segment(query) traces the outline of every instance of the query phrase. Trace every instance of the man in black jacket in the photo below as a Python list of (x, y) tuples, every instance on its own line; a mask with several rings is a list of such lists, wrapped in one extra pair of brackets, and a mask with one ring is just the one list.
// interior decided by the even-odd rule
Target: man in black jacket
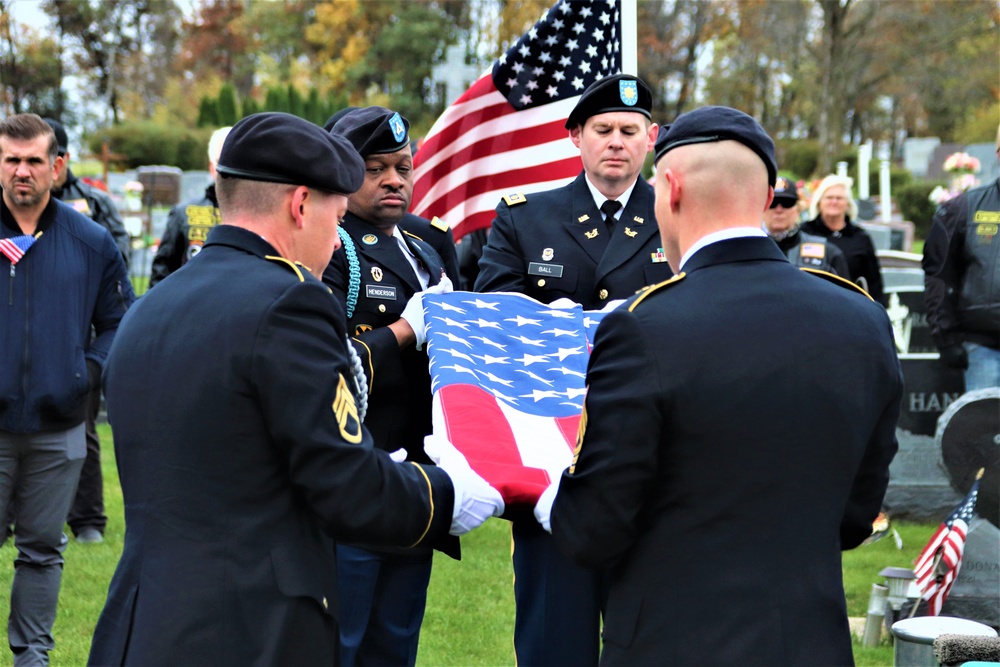
[(764, 228), (793, 265), (831, 272), (846, 279), (850, 279), (848, 267), (843, 254), (839, 248), (822, 237), (810, 235), (801, 231), (799, 204), (797, 188), (794, 181), (778, 176), (774, 188), (774, 197), (769, 208), (764, 214)]
[(208, 146), (209, 172), (212, 181), (206, 188), (204, 195), (181, 203), (171, 209), (155, 256), (152, 263), (149, 287), (151, 288), (185, 264), (199, 252), (205, 243), (209, 231), (220, 222), (220, 217), (215, 187), (216, 167), (224, 142), (231, 128), (225, 126), (212, 133)]
[[(997, 234), (1000, 229), (1000, 178), (993, 182), (970, 190), (948, 201), (936, 211), (930, 233), (924, 247), (925, 297), (928, 319), (942, 363), (952, 367), (965, 369), (965, 391), (1000, 385), (1000, 241)], [(1000, 158), (1000, 130), (998, 130), (997, 153)]]

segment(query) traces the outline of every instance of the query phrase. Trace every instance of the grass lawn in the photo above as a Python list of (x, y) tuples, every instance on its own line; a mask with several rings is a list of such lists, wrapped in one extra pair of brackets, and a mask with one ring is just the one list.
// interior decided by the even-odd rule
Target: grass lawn
[[(428, 598), (417, 663), (423, 666), (514, 666), (512, 635), (514, 613), (509, 523), (493, 520), (463, 539), (463, 560), (459, 563), (437, 553)], [(66, 560), (58, 616), (54, 631), (57, 647), (50, 657), (53, 667), (85, 665), (93, 630), (102, 608), (108, 585), (123, 546), (124, 529), (122, 500), (113, 457), (109, 426), (99, 427), (104, 448), (105, 501), (110, 522), (102, 545), (80, 545), (71, 539), (65, 554)], [(911, 567), (914, 559), (937, 526), (896, 523), (905, 547), (898, 551), (891, 536), (844, 554), (845, 588), (850, 616), (865, 616), (871, 583), (883, 583), (877, 573), (887, 566)], [(9, 542), (0, 551), (0, 612), (6, 618), (15, 551)], [(892, 647), (885, 638), (881, 647), (868, 649), (855, 642), (855, 657), (859, 666), (892, 666)], [(0, 666), (12, 664), (9, 650), (0, 647)]]

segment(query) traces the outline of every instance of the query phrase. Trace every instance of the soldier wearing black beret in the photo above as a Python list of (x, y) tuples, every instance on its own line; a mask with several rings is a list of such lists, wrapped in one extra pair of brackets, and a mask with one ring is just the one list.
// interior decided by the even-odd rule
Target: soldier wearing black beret
[[(564, 297), (591, 309), (600, 309), (614, 301), (628, 297), (644, 286), (668, 279), (673, 274), (662, 252), (654, 212), (653, 188), (641, 177), (641, 168), (657, 137), (658, 126), (651, 122), (652, 96), (644, 81), (633, 75), (621, 74), (600, 79), (585, 90), (565, 123), (571, 140), (580, 151), (583, 169), (575, 181), (563, 187), (534, 194), (511, 193), (501, 200), (480, 260), (475, 286), (477, 292), (520, 292), (547, 304)], [(515, 646), (518, 664), (591, 666), (598, 664), (601, 588), (598, 574), (566, 562), (556, 551), (550, 536), (530, 520), (513, 522), (516, 615)]]
[[(405, 232), (427, 243), (436, 251), (443, 261), (446, 274), (456, 288), (460, 288), (461, 276), (453, 233), (447, 222), (435, 216), (431, 221), (406, 211), (396, 224)], [(406, 178), (401, 192), (406, 198), (408, 209), (412, 194), (413, 181), (412, 162), (413, 141), (410, 141), (411, 151), (411, 169), (405, 174)], [(359, 107), (347, 107), (332, 115), (323, 126), (329, 131), (344, 116), (357, 110)], [(368, 149), (363, 149), (360, 139), (357, 143), (352, 141), (364, 157), (369, 153)]]
[[(409, 460), (427, 463), (422, 441), (431, 431), (431, 393), (427, 354), (414, 336), (407, 334), (413, 323), (403, 311), (414, 296), (426, 290), (445, 291), (452, 289), (440, 255), (422, 238), (432, 229), (428, 221), (414, 217), (423, 227), (419, 235), (402, 227), (412, 190), (412, 160), (407, 119), (391, 109), (375, 106), (350, 110), (332, 120), (331, 134), (351, 142), (365, 161), (365, 179), (359, 190), (350, 196), (340, 230), (344, 248), (327, 267), (323, 279), (346, 306), (348, 332), (368, 374), (370, 390), (366, 424), (376, 446), (393, 452), (403, 447)], [(341, 639), (340, 665), (345, 666), (380, 663), (411, 665), (415, 662), (432, 562), (431, 548), (396, 550), (375, 549), (372, 545), (340, 544), (337, 550), (340, 635)]]
[(110, 353), (104, 379), (125, 505), (128, 538), (93, 637), (90, 665), (328, 665), (338, 663), (337, 595), (334, 539), (403, 546), (434, 545), (487, 518), (474, 508), (483, 501), (502, 512), (499, 494), (461, 472), (451, 476), (441, 467), (397, 463), (375, 447), (364, 425), (365, 384), (347, 345), (343, 307), (318, 278), (340, 244), (334, 223), (347, 211), (347, 198), (364, 179), (364, 163), (349, 142), (288, 114), (262, 113), (237, 122), (226, 141), (218, 165), (218, 194), (222, 223), (211, 229), (204, 250), (130, 309)]
[(708, 107), (681, 115), (658, 139), (655, 181), (657, 220), (676, 278), (650, 287), (606, 315), (598, 328), (588, 368), (584, 416), (573, 463), (541, 498), (534, 512), (566, 556), (579, 564), (609, 571), (601, 665), (845, 665), (853, 662), (839, 551), (856, 547), (869, 536), (888, 483), (903, 381), (886, 311), (846, 279), (821, 280), (791, 265), (759, 225), (772, 198), (775, 169), (773, 142), (754, 119), (732, 108)]

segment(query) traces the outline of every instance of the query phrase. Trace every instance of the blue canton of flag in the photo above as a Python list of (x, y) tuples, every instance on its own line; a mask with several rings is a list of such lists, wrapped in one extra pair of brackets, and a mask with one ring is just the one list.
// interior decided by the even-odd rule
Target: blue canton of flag
[(602, 2), (586, 2), (563, 0), (550, 9), (544, 18), (537, 23), (497, 60), (493, 72), (494, 85), (515, 109), (520, 110), (535, 107), (552, 101), (580, 94), (594, 81), (619, 72), (621, 67), (621, 42), (619, 4), (616, 0), (606, 0)]
[(454, 292), (425, 298), (427, 336), (433, 382), (432, 391), (449, 384), (478, 384), (502, 402), (530, 414), (558, 417), (578, 414), (582, 411), (586, 369), (593, 332), (603, 313), (584, 312), (579, 305), (566, 309), (550, 307), (520, 294), (481, 294)]

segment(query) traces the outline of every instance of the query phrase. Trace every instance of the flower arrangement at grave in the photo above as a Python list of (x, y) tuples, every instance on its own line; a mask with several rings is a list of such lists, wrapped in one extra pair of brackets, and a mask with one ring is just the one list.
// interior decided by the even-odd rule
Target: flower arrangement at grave
[(980, 161), (964, 152), (957, 152), (948, 156), (943, 163), (943, 170), (951, 176), (950, 187), (936, 186), (929, 196), (930, 201), (940, 205), (980, 183), (974, 175), (980, 171)]

